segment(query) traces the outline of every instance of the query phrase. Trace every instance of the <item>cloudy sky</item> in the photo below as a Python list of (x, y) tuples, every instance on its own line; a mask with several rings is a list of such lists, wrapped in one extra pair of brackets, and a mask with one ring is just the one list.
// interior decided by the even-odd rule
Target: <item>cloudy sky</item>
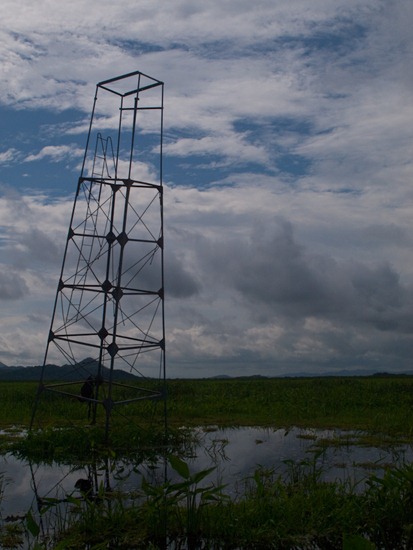
[(164, 178), (167, 298), (167, 363), (169, 376), (264, 375), (362, 369), (396, 371), (413, 370), (412, 157), (413, 129), (413, 3), (409, 0), (174, 0), (74, 0), (65, 3), (54, 0), (1, 0), (0, 15), (0, 361), (11, 366), (42, 363), (71, 209), (85, 145), (96, 82), (137, 70), (165, 82)]

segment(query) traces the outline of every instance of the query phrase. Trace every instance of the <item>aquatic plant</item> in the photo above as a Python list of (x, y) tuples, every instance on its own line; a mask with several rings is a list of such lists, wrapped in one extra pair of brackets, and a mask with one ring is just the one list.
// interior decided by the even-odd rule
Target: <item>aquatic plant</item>
[[(284, 478), (274, 469), (257, 468), (253, 475), (245, 480), (245, 491), (232, 499), (224, 494), (222, 487), (207, 482), (211, 469), (192, 472), (184, 461), (176, 457), (169, 457), (169, 463), (179, 477), (178, 481), (167, 480), (157, 485), (144, 481), (141, 492), (133, 496), (109, 492), (101, 485), (96, 494), (84, 494), (79, 497), (67, 496), (69, 513), (60, 524), (67, 526), (56, 533), (51, 546), (43, 545), (41, 538), (37, 539), (37, 548), (53, 548), (57, 550), (110, 548), (114, 550), (149, 549), (230, 549), (323, 550), (400, 550), (412, 547), (413, 487), (413, 466), (409, 465), (385, 472), (383, 477), (369, 476), (365, 491), (357, 491), (351, 485), (341, 482), (327, 483), (313, 475), (314, 467), (302, 460), (293, 466), (294, 473)], [(26, 527), (36, 537), (40, 532), (38, 520), (28, 513)]]
[(167, 537), (170, 530), (169, 524), (174, 525), (173, 530), (178, 534), (178, 538), (186, 537), (188, 548), (195, 548), (198, 541), (203, 536), (204, 518), (208, 505), (222, 503), (230, 497), (223, 493), (224, 485), (218, 485), (210, 484), (206, 486), (199, 485), (210, 473), (214, 471), (215, 467), (210, 468), (197, 472), (191, 473), (188, 464), (176, 456), (169, 456), (169, 462), (174, 471), (181, 477), (181, 481), (174, 483), (168, 480), (160, 486), (153, 486), (143, 480), (142, 489), (147, 498), (145, 509), (151, 518), (156, 517), (157, 521), (156, 531), (160, 529)]

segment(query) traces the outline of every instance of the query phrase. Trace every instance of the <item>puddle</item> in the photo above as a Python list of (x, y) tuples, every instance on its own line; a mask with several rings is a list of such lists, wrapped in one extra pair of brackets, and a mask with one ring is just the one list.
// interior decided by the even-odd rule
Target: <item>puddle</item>
[[(199, 430), (198, 434), (200, 442), (196, 450), (196, 455), (188, 461), (194, 472), (216, 465), (215, 477), (217, 482), (228, 484), (228, 489), (232, 493), (242, 490), (242, 481), (253, 475), (257, 467), (272, 469), (276, 472), (285, 475), (291, 472), (292, 465), (305, 462), (311, 469), (314, 465), (321, 471), (321, 479), (328, 481), (343, 481), (359, 485), (362, 489), (364, 479), (373, 472), (378, 476), (378, 471), (390, 466), (394, 466), (413, 461), (413, 451), (410, 445), (397, 445), (382, 447), (368, 447), (355, 444), (361, 434), (333, 430), (319, 430), (294, 428), (290, 430), (254, 428), (247, 427), (234, 429)], [(325, 445), (328, 440), (335, 441), (331, 446)], [(340, 438), (343, 444), (336, 444)]]
[[(336, 430), (284, 429), (245, 428), (219, 429), (212, 428), (196, 430), (198, 443), (194, 448), (194, 452), (185, 459), (193, 472), (214, 466), (215, 470), (211, 476), (215, 482), (228, 484), (229, 493), (238, 490), (242, 481), (251, 476), (258, 467), (272, 469), (282, 474), (288, 473), (292, 463), (306, 461), (313, 464), (315, 453), (319, 455), (315, 462), (322, 471), (322, 478), (328, 481), (339, 480), (357, 482), (366, 477), (369, 473), (385, 467), (413, 461), (413, 452), (410, 445), (381, 448), (355, 445), (350, 432), (341, 432)], [(80, 479), (93, 479), (97, 487), (102, 484), (114, 490), (128, 493), (140, 489), (143, 474), (148, 481), (154, 481), (162, 475), (164, 465), (145, 463), (119, 462), (84, 466), (50, 465), (31, 465), (10, 455), (0, 456), (0, 472), (3, 476), (4, 492), (1, 508), (2, 514), (16, 514), (28, 509), (38, 495), (55, 498), (55, 491), (77, 495), (76, 483)], [(343, 433), (348, 435), (349, 444), (335, 445), (325, 447), (321, 453), (316, 442), (343, 438)], [(175, 480), (174, 471), (168, 471), (168, 478)]]
[(87, 484), (91, 484), (92, 492), (97, 493), (101, 487), (106, 491), (118, 491), (126, 495), (136, 491), (140, 488), (143, 476), (151, 483), (156, 484), (161, 478), (162, 465), (143, 464), (137, 465), (120, 461), (114, 462), (109, 461), (80, 466), (54, 464), (33, 464), (8, 454), (0, 457), (0, 472), (3, 482), (3, 495), (0, 505), (1, 518), (5, 519), (9, 516), (22, 517), (32, 507), (36, 508), (38, 504), (47, 504), (51, 498), (64, 502), (68, 495), (78, 498), (82, 497), (82, 492)]
[[(244, 428), (228, 429), (209, 428), (196, 430), (197, 444), (185, 459), (193, 473), (214, 466), (214, 471), (202, 483), (226, 484), (225, 492), (233, 496), (244, 493), (246, 480), (252, 476), (257, 468), (273, 470), (278, 474), (289, 476), (293, 474), (298, 463), (321, 472), (321, 479), (328, 481), (346, 481), (362, 489), (364, 480), (370, 472), (379, 475), (386, 466), (394, 466), (413, 461), (413, 452), (410, 445), (396, 445), (383, 448), (362, 446), (354, 444), (357, 434), (335, 430), (283, 429)], [(179, 476), (161, 461), (157, 464), (150, 463), (116, 462), (107, 461), (86, 465), (33, 465), (9, 455), (2, 455), (0, 459), (0, 472), (3, 482), (3, 497), (0, 504), (1, 519), (23, 517), (31, 507), (35, 511), (38, 505), (54, 498), (58, 503), (65, 503), (68, 495), (81, 498), (81, 488), (98, 492), (99, 487), (112, 491), (120, 491), (124, 495), (134, 495), (140, 489), (143, 475), (150, 483), (156, 484), (167, 478), (176, 482)], [(334, 440), (335, 445), (325, 446), (325, 440)], [(339, 438), (343, 439), (343, 444), (337, 445)]]

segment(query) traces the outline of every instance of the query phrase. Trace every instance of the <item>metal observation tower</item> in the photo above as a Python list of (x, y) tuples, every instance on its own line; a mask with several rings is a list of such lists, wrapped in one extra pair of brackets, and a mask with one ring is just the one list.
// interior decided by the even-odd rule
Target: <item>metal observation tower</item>
[[(67, 398), (72, 407), (76, 402), (81, 415), (91, 424), (102, 423), (108, 438), (112, 416), (118, 411), (127, 418), (127, 406), (140, 401), (164, 399), (165, 367), (164, 265), (162, 161), (164, 83), (138, 71), (97, 83), (86, 148), (72, 212), (38, 391), (32, 417), (31, 427), (41, 427), (42, 409), (52, 406), (57, 398)], [(48, 369), (50, 364), (61, 365), (62, 376), (54, 383), (49, 382)]]

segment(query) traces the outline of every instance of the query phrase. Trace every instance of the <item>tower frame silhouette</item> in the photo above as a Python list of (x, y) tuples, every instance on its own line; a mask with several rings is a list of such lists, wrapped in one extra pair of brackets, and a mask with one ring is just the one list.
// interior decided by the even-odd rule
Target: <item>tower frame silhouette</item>
[[(138, 71), (97, 83), (81, 171), (76, 191), (40, 379), (31, 421), (33, 429), (43, 397), (51, 394), (72, 399), (76, 397), (88, 405), (90, 422), (95, 424), (102, 408), (105, 434), (108, 439), (113, 409), (140, 401), (165, 399), (166, 364), (165, 347), (163, 177), (162, 167), (164, 83)], [(49, 363), (63, 363), (68, 378), (52, 383), (48, 381), (47, 372)], [(156, 379), (158, 384), (148, 385), (125, 381), (126, 373), (141, 380)], [(103, 137), (102, 129), (109, 133)]]

